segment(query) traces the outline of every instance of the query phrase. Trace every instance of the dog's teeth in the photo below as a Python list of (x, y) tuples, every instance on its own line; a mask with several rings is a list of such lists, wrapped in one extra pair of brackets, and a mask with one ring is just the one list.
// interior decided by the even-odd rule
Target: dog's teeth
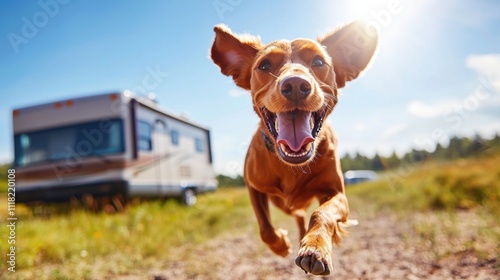
[(279, 129), (277, 117), (275, 120), (275, 125), (274, 123), (276, 132), (280, 133), (279, 132)]
[(314, 117), (312, 115), (311, 113), (310, 124), (311, 129), (315, 128), (314, 127)]
[(286, 155), (286, 146), (282, 143), (280, 143), (280, 147), (283, 152), (285, 152)]
[(299, 153), (295, 153), (288, 151), (290, 150), (285, 144), (281, 143), (279, 144), (280, 148), (283, 153), (288, 157), (292, 157), (296, 158), (297, 157), (301, 157), (306, 156), (310, 149), (312, 144), (310, 143), (305, 146), (305, 150), (303, 152)]

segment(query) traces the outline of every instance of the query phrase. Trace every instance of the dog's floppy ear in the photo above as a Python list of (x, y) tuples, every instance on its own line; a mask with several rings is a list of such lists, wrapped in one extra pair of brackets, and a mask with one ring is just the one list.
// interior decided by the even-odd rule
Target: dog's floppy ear
[(260, 38), (249, 35), (239, 35), (233, 34), (231, 30), (226, 26), (222, 24), (214, 26), (215, 38), (211, 50), (211, 57), (215, 64), (219, 66), (223, 75), (232, 76), (235, 82), (239, 87), (250, 90), (250, 78), (252, 62), (255, 56), (262, 45)]
[(350, 81), (358, 77), (361, 72), (367, 67), (376, 49), (378, 42), (378, 34), (373, 27), (362, 21), (355, 21), (332, 32), (322, 37), (318, 37), (318, 42), (326, 47), (329, 54), (332, 58), (333, 67), (336, 77), (336, 83), (338, 88), (344, 87), (346, 82)]

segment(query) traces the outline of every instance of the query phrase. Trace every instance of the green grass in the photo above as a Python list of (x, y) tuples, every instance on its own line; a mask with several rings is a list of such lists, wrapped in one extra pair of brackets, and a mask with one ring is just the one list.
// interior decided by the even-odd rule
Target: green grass
[(453, 210), (481, 208), (500, 218), (500, 156), (487, 158), (463, 160), (445, 163), (433, 162), (424, 164), (413, 169), (407, 168), (406, 172), (390, 171), (381, 175), (381, 179), (377, 181), (348, 187), (347, 192), (349, 196), (358, 196), (380, 208), (388, 208), (399, 212), (441, 210)]
[[(125, 212), (116, 214), (94, 213), (79, 209), (73, 209), (66, 213), (42, 217), (33, 216), (29, 210), (18, 205), (17, 241), (17, 272), (14, 278), (53, 279), (95, 278), (95, 270), (100, 271), (98, 275), (118, 275), (136, 269), (145, 269), (153, 265), (155, 259), (166, 259), (179, 256), (178, 248), (186, 244), (195, 245), (208, 240), (224, 232), (229, 228), (235, 231), (248, 225), (251, 215), (246, 189), (222, 189), (216, 193), (200, 196), (197, 205), (189, 209), (174, 200), (145, 202), (129, 206)], [(6, 252), (8, 243), (0, 241), (0, 252)], [(7, 227), (1, 227), (0, 236), (8, 236)], [(1, 274), (7, 270), (6, 264), (3, 260), (0, 264)], [(44, 269), (51, 270), (48, 274)]]
[(406, 233), (407, 240), (423, 250), (430, 252), (436, 259), (444, 258), (451, 255), (466, 251), (474, 252), (481, 259), (500, 259), (500, 208), (500, 155), (490, 157), (462, 160), (450, 162), (434, 162), (426, 163), (413, 169), (407, 167), (404, 172), (393, 171), (382, 175), (380, 180), (348, 187), (347, 193), (351, 206), (351, 210), (360, 210), (363, 215), (374, 217), (385, 211), (389, 211), (396, 214), (401, 222), (410, 222), (412, 230)]
[(6, 193), (7, 191), (8, 186), (7, 182), (6, 177), (0, 177), (0, 193)]
[(7, 180), (8, 170), (10, 166), (10, 164), (0, 164), (0, 193), (4, 193), (7, 192)]

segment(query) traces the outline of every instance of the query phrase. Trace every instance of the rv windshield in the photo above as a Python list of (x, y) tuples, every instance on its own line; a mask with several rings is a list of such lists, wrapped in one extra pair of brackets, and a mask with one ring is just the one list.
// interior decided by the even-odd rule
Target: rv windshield
[(124, 151), (123, 128), (123, 124), (121, 119), (109, 119), (98, 121), (85, 123), (62, 127), (17, 134), (14, 136), (15, 156), (15, 166), (23, 166), (45, 162), (50, 162), (60, 160), (69, 160), (73, 161), (90, 156), (100, 156), (120, 153)]

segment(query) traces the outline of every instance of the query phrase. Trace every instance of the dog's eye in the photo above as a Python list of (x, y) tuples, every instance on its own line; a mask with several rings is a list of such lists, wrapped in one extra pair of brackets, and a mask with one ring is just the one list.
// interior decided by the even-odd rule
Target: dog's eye
[(264, 60), (260, 63), (258, 67), (260, 69), (258, 70), (269, 71), (271, 67), (271, 62), (267, 59)]
[(325, 63), (325, 62), (322, 57), (318, 56), (316, 56), (312, 61), (311, 65), (316, 67), (320, 67), (324, 65)]

